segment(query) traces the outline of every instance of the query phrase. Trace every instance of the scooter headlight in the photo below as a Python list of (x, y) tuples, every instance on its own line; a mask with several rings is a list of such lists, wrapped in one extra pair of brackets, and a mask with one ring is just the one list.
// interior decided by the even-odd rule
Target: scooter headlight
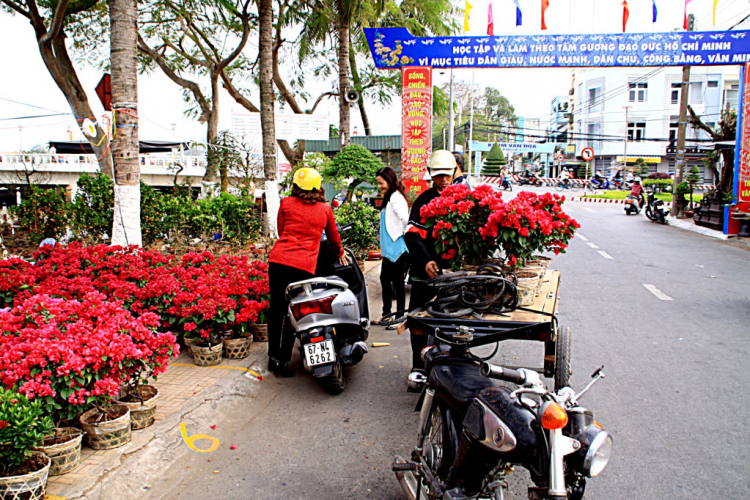
[(589, 477), (595, 477), (602, 472), (607, 465), (610, 459), (613, 446), (613, 440), (611, 435), (602, 430), (593, 440), (585, 456), (583, 468), (585, 474)]

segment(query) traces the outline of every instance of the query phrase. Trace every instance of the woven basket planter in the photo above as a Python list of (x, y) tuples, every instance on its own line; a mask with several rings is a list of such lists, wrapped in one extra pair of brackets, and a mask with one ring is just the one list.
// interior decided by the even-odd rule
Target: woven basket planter
[(544, 277), (546, 273), (546, 268), (540, 265), (536, 264), (532, 264), (526, 263), (528, 264), (518, 271), (523, 272), (535, 273), (539, 276), (539, 280), (537, 284), (536, 295), (538, 295), (541, 291), (542, 286), (544, 282)]
[(267, 324), (248, 324), (248, 331), (252, 334), (254, 342), (268, 342), (268, 337)]
[(250, 353), (250, 348), (253, 338), (251, 335), (250, 337), (234, 338), (225, 338), (223, 342), (224, 343), (223, 356), (228, 359), (243, 359), (248, 357)]
[(534, 257), (533, 255), (533, 262), (537, 263), (546, 269), (548, 268), (552, 260), (552, 258), (544, 256), (539, 255), (535, 255)]
[(40, 470), (24, 475), (5, 477), (0, 477), (0, 500), (43, 500), (45, 496), (47, 482), (52, 461), (49, 457), (38, 451), (34, 451), (32, 454), (43, 456), (46, 460), (46, 466)]
[[(154, 423), (157, 409), (157, 401), (159, 394), (158, 388), (148, 385), (142, 385), (135, 390), (142, 401), (135, 398), (129, 402), (118, 400), (118, 404), (126, 406), (130, 409), (131, 430), (138, 430), (146, 428)], [(125, 395), (121, 393), (120, 398), (122, 399)]]
[(51, 458), (52, 462), (48, 475), (55, 476), (65, 474), (72, 471), (79, 465), (81, 457), (81, 450), (83, 434), (81, 430), (69, 427), (55, 429), (55, 435), (45, 438), (45, 443), (54, 439), (67, 438), (66, 442), (42, 446), (36, 449)]
[(518, 280), (517, 287), (519, 299), (519, 306), (531, 306), (534, 302), (538, 285), (540, 279), (538, 273), (523, 271), (516, 272), (516, 275)]
[(192, 339), (186, 338), (184, 338), (185, 348), (187, 352), (187, 355), (191, 358), (193, 358), (193, 353), (191, 347), (192, 343)]
[(125, 411), (125, 413), (116, 419), (104, 422), (96, 422), (99, 411), (95, 408), (82, 414), (79, 420), (86, 435), (86, 441), (89, 446), (96, 450), (103, 450), (115, 448), (125, 445), (131, 440), (131, 432), (130, 409), (126, 406), (119, 404), (114, 404), (111, 408)]
[(198, 346), (193, 344), (191, 347), (193, 353), (194, 363), (199, 366), (214, 366), (220, 364), (222, 359), (223, 346), (223, 342), (219, 342), (217, 345), (209, 347)]

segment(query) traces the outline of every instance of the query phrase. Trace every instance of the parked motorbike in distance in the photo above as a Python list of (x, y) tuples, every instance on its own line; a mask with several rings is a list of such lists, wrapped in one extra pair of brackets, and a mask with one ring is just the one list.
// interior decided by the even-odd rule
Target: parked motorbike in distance
[(601, 178), (593, 177), (589, 182), (589, 189), (594, 190), (601, 189), (605, 190), (610, 189), (610, 182), (606, 179), (602, 177)]
[(656, 198), (655, 193), (653, 191), (648, 194), (648, 198), (645, 210), (645, 214), (651, 221), (663, 224), (667, 224), (667, 217), (670, 213), (670, 210), (666, 208), (664, 201)]
[(558, 191), (562, 191), (566, 189), (571, 189), (569, 190), (576, 192), (582, 187), (571, 179), (567, 179), (565, 180), (561, 180), (554, 186)]
[(527, 175), (523, 174), (519, 176), (518, 185), (521, 186), (528, 185), (532, 185), (540, 187), (544, 185), (540, 175), (538, 174)]
[(641, 196), (636, 196), (629, 194), (625, 200), (625, 205), (624, 209), (626, 214), (629, 215), (639, 214), (641, 210), (645, 204), (645, 199)]
[[(290, 304), (286, 319), (300, 342), (300, 351), (304, 366), (324, 387), (331, 394), (340, 394), (346, 388), (346, 375), (343, 368), (359, 363), (368, 350), (365, 342), (368, 338), (370, 322), (369, 306), (365, 278), (351, 250), (345, 249), (351, 263), (343, 267), (323, 234), (315, 278), (290, 284), (285, 291)], [(349, 229), (354, 223), (341, 226), (341, 234)]]
[[(417, 444), (409, 461), (397, 456), (391, 466), (409, 500), (426, 499), (459, 500), (477, 499), (502, 500), (508, 484), (505, 478), (517, 464), (528, 470), (534, 485), (527, 490), (530, 500), (582, 500), (587, 480), (600, 474), (609, 461), (613, 446), (612, 438), (595, 419), (592, 412), (578, 405), (579, 400), (603, 375), (601, 367), (592, 376), (593, 380), (578, 394), (569, 387), (561, 387), (556, 394), (546, 389), (538, 373), (527, 369), (516, 370), (490, 364), (471, 353), (469, 349), (495, 342), (476, 338), (467, 326), (459, 326), (458, 333), (451, 335), (409, 318), (409, 326), (412, 330), (421, 328), (435, 340), (435, 345), (427, 347), (422, 353), (426, 374), (418, 380), (424, 387), (417, 409), (420, 413)], [(493, 379), (512, 383), (520, 387), (514, 389), (496, 385)]]

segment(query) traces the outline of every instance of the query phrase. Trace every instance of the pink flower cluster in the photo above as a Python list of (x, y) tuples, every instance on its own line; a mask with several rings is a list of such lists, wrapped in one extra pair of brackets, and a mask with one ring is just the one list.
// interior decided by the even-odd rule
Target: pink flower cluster
[(514, 266), (518, 259), (527, 259), (537, 252), (547, 250), (558, 254), (563, 253), (579, 224), (561, 209), (565, 198), (555, 194), (547, 193), (538, 196), (531, 192), (521, 192), (513, 200), (506, 202), (488, 185), (479, 186), (473, 191), (464, 185), (452, 185), (445, 189), (440, 196), (421, 209), (421, 215), (424, 223), (430, 228), (435, 239), (437, 252), (455, 268), (468, 264), (476, 264), (502, 248), (507, 258)]
[(82, 405), (104, 402), (117, 395), (122, 382), (143, 380), (166, 370), (169, 357), (179, 352), (175, 336), (167, 330), (183, 331), (212, 340), (223, 330), (262, 320), (269, 307), (268, 264), (250, 261), (244, 256), (214, 256), (208, 252), (187, 254), (181, 259), (135, 248), (112, 247), (103, 245), (89, 247), (73, 244), (67, 247), (45, 248), (38, 253), (34, 265), (19, 259), (0, 260), (0, 383), (32, 397), (45, 397), (62, 418), (72, 418)]
[(169, 358), (179, 352), (174, 334), (155, 331), (159, 316), (148, 312), (136, 318), (116, 300), (108, 300), (105, 295), (97, 292), (89, 292), (79, 299), (69, 300), (40, 295), (30, 297), (8, 311), (0, 311), (0, 383), (32, 398), (46, 397), (51, 410), (59, 419), (72, 419), (80, 410), (79, 406), (95, 403), (106, 403), (118, 394), (121, 384), (127, 381), (160, 374), (166, 370)]

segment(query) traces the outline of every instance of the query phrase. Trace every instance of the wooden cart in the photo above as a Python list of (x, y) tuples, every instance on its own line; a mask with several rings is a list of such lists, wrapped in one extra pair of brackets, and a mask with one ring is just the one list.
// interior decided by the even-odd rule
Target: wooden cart
[(547, 377), (554, 378), (555, 390), (569, 385), (570, 371), (570, 329), (561, 327), (556, 318), (559, 302), (560, 272), (551, 270), (546, 270), (541, 291), (536, 297), (533, 305), (501, 315), (484, 315), (481, 320), (471, 316), (447, 319), (431, 317), (427, 312), (421, 312), (408, 316), (407, 325), (413, 330), (422, 330), (428, 333), (437, 329), (443, 333), (456, 334), (460, 326), (469, 326), (475, 339), (471, 345), (477, 346), (507, 340), (528, 340), (544, 342), (545, 348), (543, 368), (532, 368)]

